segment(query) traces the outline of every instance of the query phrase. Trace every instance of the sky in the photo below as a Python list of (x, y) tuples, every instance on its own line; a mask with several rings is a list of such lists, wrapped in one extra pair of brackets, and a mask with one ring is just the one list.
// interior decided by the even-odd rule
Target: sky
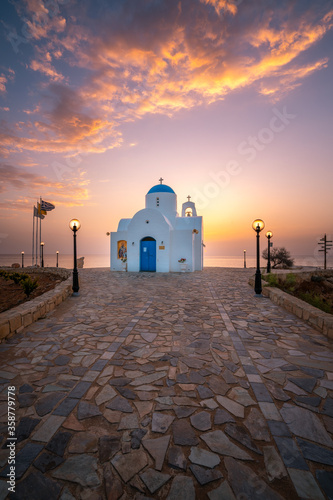
[(284, 246), (294, 255), (315, 255), (322, 235), (333, 236), (332, 157), (333, 5), (331, 0), (96, 0), (2, 0), (0, 4), (1, 29), (0, 92), (0, 254), (29, 252), (31, 248), (33, 206), (40, 197), (56, 206), (42, 222), (42, 236), (46, 253), (71, 253), (73, 236), (68, 225), (70, 218), (79, 218), (81, 225), (78, 240), (80, 254), (107, 254), (110, 250), (107, 232), (116, 231), (120, 219), (131, 217), (145, 205), (145, 195), (161, 176), (177, 193), (179, 210), (190, 194), (204, 220), (205, 255), (210, 256), (242, 255), (245, 248), (250, 256), (255, 253), (255, 234), (250, 226), (256, 217), (265, 220), (265, 230), (272, 230), (274, 246)]

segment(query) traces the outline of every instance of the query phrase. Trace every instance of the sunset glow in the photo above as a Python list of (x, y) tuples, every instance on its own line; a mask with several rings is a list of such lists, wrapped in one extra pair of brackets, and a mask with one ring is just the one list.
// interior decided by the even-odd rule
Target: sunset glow
[(294, 254), (312, 255), (317, 247), (317, 240), (326, 233), (333, 236), (332, 169), (332, 108), (333, 14), (332, 1), (286, 0), (280, 2), (223, 0), (114, 1), (42, 0), (4, 0), (1, 4), (1, 36), (0, 99), (1, 123), (0, 206), (1, 210), (0, 253), (28, 253), (31, 249), (32, 209), (40, 196), (57, 207), (42, 223), (45, 247), (49, 253), (70, 253), (72, 243), (68, 223), (74, 216), (82, 222), (79, 236), (80, 254), (109, 253), (107, 231), (116, 231), (119, 219), (131, 217), (144, 206), (144, 196), (161, 175), (178, 195), (178, 212), (189, 194), (196, 203), (198, 214), (204, 217), (205, 255), (242, 255), (244, 247), (254, 255), (255, 235), (250, 225), (258, 216), (274, 234), (274, 245), (287, 247)]

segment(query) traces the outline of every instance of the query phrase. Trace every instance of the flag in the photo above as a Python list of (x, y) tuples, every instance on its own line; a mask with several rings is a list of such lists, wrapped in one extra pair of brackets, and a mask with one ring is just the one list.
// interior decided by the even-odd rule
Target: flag
[(52, 203), (47, 202), (43, 200), (41, 200), (41, 209), (46, 211), (50, 211), (56, 208), (55, 207)]
[(44, 216), (41, 212), (40, 214), (38, 210), (34, 205), (34, 217), (39, 217), (37, 218), (43, 219), (45, 218), (45, 214)]
[(43, 210), (40, 203), (37, 203), (37, 206), (38, 214), (47, 215), (47, 214), (46, 210)]

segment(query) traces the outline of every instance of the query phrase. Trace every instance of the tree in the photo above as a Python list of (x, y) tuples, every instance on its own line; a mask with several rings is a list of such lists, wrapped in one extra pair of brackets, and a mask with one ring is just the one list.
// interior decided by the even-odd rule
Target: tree
[[(270, 258), (271, 264), (274, 269), (279, 267), (283, 268), (287, 268), (292, 267), (294, 263), (294, 259), (291, 258), (290, 252), (287, 251), (285, 247), (281, 247), (279, 248), (277, 247), (270, 250)], [(266, 247), (262, 253), (262, 257), (267, 260), (268, 260), (268, 250)]]

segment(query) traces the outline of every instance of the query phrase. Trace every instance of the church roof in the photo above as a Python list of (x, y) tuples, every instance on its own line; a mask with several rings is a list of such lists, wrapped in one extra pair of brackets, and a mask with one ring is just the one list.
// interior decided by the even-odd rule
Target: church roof
[(154, 186), (148, 191), (147, 195), (148, 194), (155, 193), (160, 193), (164, 192), (167, 193), (171, 193), (175, 194), (174, 190), (170, 187), (164, 184), (159, 184)]

